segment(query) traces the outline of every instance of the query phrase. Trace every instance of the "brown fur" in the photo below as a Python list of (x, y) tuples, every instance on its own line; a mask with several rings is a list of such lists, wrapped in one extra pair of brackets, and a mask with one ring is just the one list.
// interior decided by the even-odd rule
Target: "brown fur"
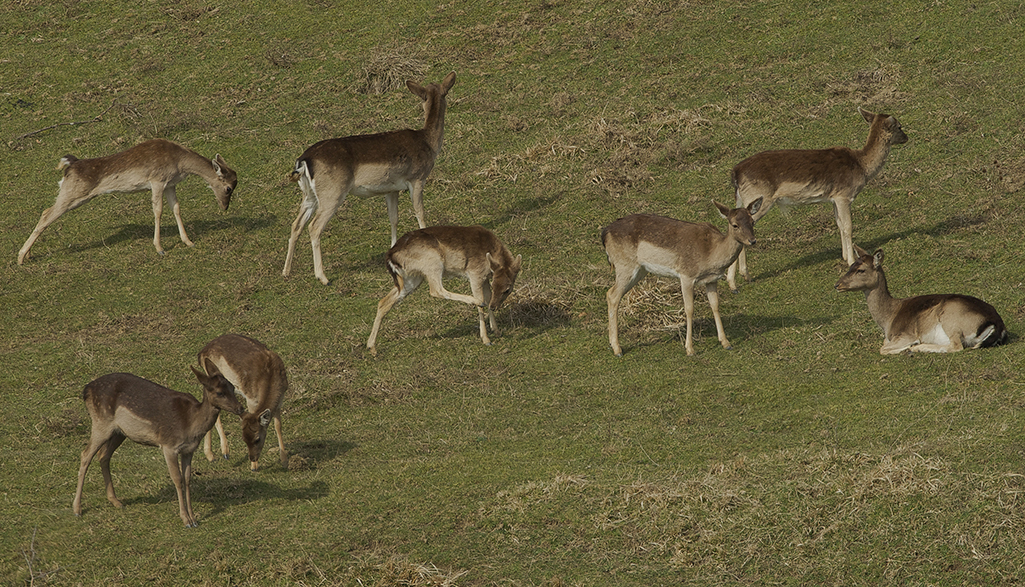
[[(387, 253), (386, 264), (395, 284), (392, 290), (380, 301), (372, 330), (367, 343), (367, 349), (376, 355), (376, 338), (384, 316), (392, 307), (412, 292), (426, 279), (432, 296), (467, 303), (478, 307), (480, 336), (485, 345), (491, 345), (485, 322), (484, 309), (488, 312), (492, 332), (498, 333), (497, 322), (494, 314), (511, 292), (522, 264), (522, 256), (513, 257), (511, 253), (492, 232), (480, 226), (435, 226), (404, 234)], [(455, 294), (444, 289), (443, 280), (447, 276), (464, 276), (470, 281), (471, 295)]]
[(236, 400), (232, 384), (220, 376), (209, 376), (192, 369), (204, 389), (203, 401), (128, 373), (112, 373), (99, 378), (85, 386), (82, 396), (92, 422), (92, 430), (88, 447), (82, 453), (73, 510), (76, 516), (81, 516), (81, 502), (85, 476), (92, 459), (100, 452), (100, 462), (108, 499), (116, 508), (124, 507), (115, 494), (110, 471), (110, 460), (114, 451), (128, 438), (141, 444), (161, 447), (170, 476), (177, 490), (181, 518), (187, 527), (197, 526), (197, 522), (191, 506), (190, 488), (192, 456), (204, 435), (213, 425), (221, 409), (240, 415), (244, 409)]
[[(819, 150), (786, 150), (761, 152), (746, 159), (735, 166), (732, 172), (732, 182), (736, 192), (736, 206), (745, 206), (757, 198), (763, 198), (763, 206), (754, 219), (759, 221), (775, 204), (786, 206), (832, 201), (841, 238), (843, 258), (848, 265), (855, 261), (852, 244), (851, 204), (865, 185), (881, 171), (892, 145), (905, 143), (908, 139), (896, 118), (886, 114), (876, 114), (859, 109), (865, 120), (871, 125), (866, 145), (860, 151), (841, 146)], [(731, 290), (737, 291), (736, 274), (738, 270), (746, 280), (750, 280), (746, 262), (746, 252), (742, 250), (736, 262), (730, 267), (727, 278)]]
[(725, 235), (709, 223), (692, 223), (659, 216), (641, 214), (628, 216), (615, 221), (602, 231), (602, 242), (615, 273), (616, 282), (607, 292), (609, 324), (609, 342), (615, 354), (621, 357), (622, 351), (618, 341), (618, 308), (623, 296), (650, 272), (659, 275), (677, 277), (680, 281), (683, 294), (687, 326), (685, 347), (688, 355), (695, 355), (692, 340), (692, 316), (695, 285), (704, 285), (714, 317), (719, 340), (724, 348), (730, 349), (731, 345), (725, 335), (718, 308), (717, 282), (722, 276), (724, 271), (737, 257), (742, 247), (755, 245), (753, 217), (761, 205), (761, 199), (757, 199), (745, 208), (729, 209), (718, 203), (714, 203), (728, 223), (728, 231)]
[(864, 291), (870, 314), (884, 333), (884, 344), (880, 350), (881, 354), (897, 354), (905, 351), (916, 352), (954, 352), (969, 348), (987, 347), (1005, 342), (1007, 331), (1001, 318), (993, 306), (975, 297), (957, 294), (931, 294), (900, 299), (890, 296), (882, 266), (884, 252), (878, 249), (873, 256), (855, 245), (859, 258), (836, 284), (837, 291)]
[[(206, 370), (209, 375), (222, 374), (246, 399), (247, 409), (241, 416), (242, 437), (247, 447), (251, 471), (258, 471), (260, 458), (271, 421), (273, 421), (279, 446), (281, 466), (287, 470), (289, 457), (283, 441), (281, 422), (281, 407), (288, 384), (286, 368), (280, 356), (255, 339), (236, 334), (226, 334), (215, 338), (197, 354), (200, 365), (212, 367), (214, 371)], [(219, 436), (222, 453), (226, 460), (229, 456), (229, 450), (221, 419), (218, 415), (215, 426)], [(212, 431), (208, 431), (204, 438), (204, 452), (209, 461), (215, 459), (212, 449)]]
[(406, 86), (424, 101), (425, 123), (421, 130), (402, 130), (366, 135), (358, 135), (321, 141), (308, 148), (296, 162), (291, 178), (299, 183), (304, 196), (299, 212), (291, 228), (287, 255), (282, 275), (289, 276), (297, 239), (303, 228), (308, 225), (314, 260), (314, 274), (325, 286), (328, 282), (323, 269), (320, 245), (321, 236), (327, 224), (349, 193), (362, 197), (385, 195), (391, 227), (391, 245), (397, 241), (398, 199), (401, 191), (409, 191), (420, 229), (426, 227), (422, 196), (423, 186), (442, 147), (447, 94), (456, 81), (453, 71), (439, 84), (431, 84), (425, 87), (410, 81)]
[(189, 246), (194, 246), (185, 231), (174, 187), (191, 174), (201, 176), (213, 190), (222, 210), (227, 210), (237, 182), (237, 176), (218, 153), (213, 160), (208, 160), (191, 150), (168, 140), (152, 139), (117, 154), (91, 159), (78, 159), (72, 155), (63, 156), (57, 169), (63, 169), (63, 177), (55, 204), (43, 212), (35, 228), (19, 252), (18, 263), (22, 264), (27, 257), (32, 246), (43, 230), (65, 213), (82, 205), (98, 195), (115, 192), (151, 191), (155, 225), (153, 242), (157, 252), (165, 254), (161, 245), (160, 226), (164, 198), (172, 208), (182, 242)]

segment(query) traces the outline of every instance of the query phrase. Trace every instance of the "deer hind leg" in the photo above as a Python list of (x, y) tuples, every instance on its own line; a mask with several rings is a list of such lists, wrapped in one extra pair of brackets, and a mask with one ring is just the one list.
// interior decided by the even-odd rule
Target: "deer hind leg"
[(415, 215), (417, 219), (419, 227), (422, 229), (426, 227), (425, 218), (425, 212), (423, 204), (423, 190), (424, 182), (421, 180), (417, 180), (412, 185), (410, 191), (410, 195)]
[(624, 295), (638, 283), (648, 273), (643, 267), (639, 265), (631, 270), (615, 268), (615, 283), (608, 291), (606, 295), (608, 308), (609, 328), (609, 342), (615, 356), (622, 356), (623, 352), (618, 340), (618, 313), (619, 305)]
[(114, 451), (125, 441), (125, 436), (120, 434), (116, 434), (109, 439), (104, 445), (100, 457), (100, 464), (106, 490), (107, 497), (111, 504), (120, 509), (124, 507), (123, 503), (117, 498), (114, 489), (110, 469), (110, 461)]
[(298, 238), (302, 231), (312, 219), (318, 208), (318, 199), (313, 189), (306, 184), (305, 178), (300, 178), (300, 183), (304, 196), (300, 204), (300, 209), (298, 214), (291, 227), (285, 263), (282, 273), (282, 275), (287, 277), (290, 273), (295, 250)]
[(42, 232), (65, 213), (86, 203), (94, 196), (87, 193), (87, 189), (77, 190), (86, 193), (85, 197), (76, 198), (70, 195), (76, 191), (77, 181), (72, 178), (67, 178), (61, 181), (61, 188), (54, 205), (42, 212), (36, 226), (20, 250), (18, 257), (18, 264), (21, 265), (28, 256), (31, 248)]
[(724, 349), (730, 350), (733, 347), (726, 337), (719, 310), (719, 302), (716, 282), (712, 282), (706, 285), (706, 295), (712, 310), (717, 331), (718, 338)]
[[(396, 284), (388, 294), (379, 301), (377, 312), (371, 332), (367, 342), (367, 348), (372, 355), (376, 355), (376, 339), (384, 316), (400, 301), (419, 286), (423, 279), (422, 275), (416, 274), (402, 275), (396, 275)], [(280, 431), (279, 433), (279, 443), (280, 441)]]
[(85, 477), (88, 469), (92, 461), (98, 452), (106, 448), (109, 443), (113, 440), (113, 436), (105, 439), (97, 435), (94, 430), (89, 446), (83, 451), (81, 457), (76, 492), (73, 502), (73, 513), (77, 516), (81, 516), (81, 504)]
[(345, 199), (346, 194), (344, 191), (334, 202), (323, 205), (318, 208), (309, 226), (309, 230), (314, 263), (314, 271), (315, 275), (324, 285), (328, 285), (329, 281), (326, 276), (323, 266), (321, 250), (321, 236), (327, 225)]
[(195, 245), (189, 238), (186, 233), (183, 221), (180, 212), (180, 206), (176, 196), (175, 186), (167, 186), (164, 190), (164, 196), (172, 210), (178, 229), (180, 237), (183, 243), (190, 247)]

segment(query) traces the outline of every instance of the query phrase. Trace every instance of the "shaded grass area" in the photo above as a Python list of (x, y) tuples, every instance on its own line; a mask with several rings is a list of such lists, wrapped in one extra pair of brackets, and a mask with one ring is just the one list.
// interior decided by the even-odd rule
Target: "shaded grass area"
[[(9, 398), (0, 468), (0, 576), (12, 584), (339, 585), (1001, 584), (1022, 573), (1021, 325), (1025, 310), (1019, 258), (1024, 140), (1016, 109), (1022, 89), (1021, 5), (904, 2), (850, 6), (816, 3), (502, 2), (486, 5), (404, 2), (390, 4), (152, 2), (126, 8), (113, 3), (18, 1), (0, 9), (0, 137), (8, 150), (0, 161), (1, 383)], [(732, 202), (727, 172), (738, 160), (763, 149), (862, 145), (867, 131), (856, 107), (893, 112), (910, 136), (854, 204), (855, 243), (885, 250), (894, 295), (956, 291), (984, 298), (999, 309), (1013, 334), (1009, 346), (949, 356), (879, 357), (882, 337), (860, 297), (831, 291), (841, 270), (838, 234), (828, 205), (773, 212), (756, 226), (760, 245), (749, 253), (754, 281), (722, 297), (722, 313), (734, 350), (721, 350), (705, 300), (697, 300), (696, 358), (683, 355), (679, 284), (649, 277), (624, 300), (620, 332), (626, 355), (618, 360), (607, 347), (605, 292), (613, 280), (597, 234), (618, 216), (642, 211), (719, 224), (712, 201)], [(299, 195), (286, 176), (303, 148), (322, 138), (420, 125), (420, 105), (401, 85), (407, 77), (434, 82), (454, 69), (459, 78), (449, 97), (445, 147), (425, 193), (428, 223), (482, 224), (496, 232), (526, 264), (490, 349), (478, 343), (474, 309), (415, 294), (387, 316), (374, 360), (363, 349), (377, 301), (391, 285), (382, 264), (388, 241), (384, 202), (351, 197), (328, 227), (323, 244), (329, 287), (314, 281), (309, 246), (301, 243), (291, 278), (279, 276)], [(258, 337), (285, 357), (291, 383), (283, 420), (292, 469), (283, 472), (270, 448), (260, 474), (249, 473), (237, 429), (228, 424), (233, 459), (212, 464), (197, 458), (193, 495), (201, 528), (183, 532), (174, 513), (175, 495), (158, 450), (125, 444), (113, 458), (115, 480), (125, 511), (107, 505), (98, 471), (89, 471), (81, 520), (70, 515), (76, 465), (90, 426), (79, 395), (85, 383), (109, 371), (130, 371), (181, 391), (197, 392), (188, 367), (207, 340), (230, 330)], [(241, 178), (230, 212), (220, 213), (202, 182), (190, 178), (177, 190), (194, 248), (181, 246), (169, 214), (163, 218), (165, 257), (152, 252), (152, 211), (146, 194), (108, 194), (63, 217), (43, 234), (24, 267), (15, 254), (56, 192), (58, 157), (105, 155), (159, 135), (226, 158)], [(400, 227), (415, 228), (408, 200), (402, 200)]]

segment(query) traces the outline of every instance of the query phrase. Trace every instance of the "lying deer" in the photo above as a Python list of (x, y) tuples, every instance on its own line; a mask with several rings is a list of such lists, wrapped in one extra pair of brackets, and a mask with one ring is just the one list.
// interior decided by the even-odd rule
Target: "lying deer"
[(322, 265), (320, 240), (326, 226), (349, 193), (362, 197), (385, 196), (391, 227), (391, 246), (397, 241), (398, 201), (401, 191), (409, 191), (419, 227), (426, 227), (422, 194), (424, 184), (442, 147), (447, 94), (456, 81), (453, 71), (439, 84), (431, 84), (425, 87), (410, 81), (406, 82), (409, 90), (423, 100), (425, 126), (419, 130), (408, 129), (367, 135), (358, 135), (321, 141), (308, 148), (297, 160), (290, 179), (298, 182), (303, 193), (300, 210), (291, 228), (283, 276), (289, 276), (298, 236), (308, 224), (313, 255), (315, 276), (324, 284), (329, 284)]
[(609, 324), (609, 342), (616, 356), (623, 356), (618, 339), (618, 309), (623, 296), (649, 273), (678, 278), (682, 289), (686, 319), (686, 355), (695, 355), (692, 340), (692, 318), (695, 286), (703, 284), (713, 313), (719, 341), (726, 350), (732, 348), (724, 332), (718, 306), (717, 281), (729, 265), (735, 261), (743, 246), (755, 245), (754, 218), (762, 204), (762, 199), (758, 197), (745, 208), (730, 209), (718, 203), (713, 202), (728, 223), (728, 232), (724, 235), (711, 224), (686, 222), (659, 216), (643, 214), (631, 215), (615, 221), (601, 232), (602, 242), (609, 260), (615, 271), (615, 284), (607, 292)]
[[(246, 398), (247, 410), (241, 416), (242, 437), (247, 446), (251, 470), (257, 472), (269, 425), (273, 421), (279, 445), (281, 466), (288, 469), (288, 454), (284, 445), (281, 427), (281, 406), (288, 384), (286, 369), (280, 356), (257, 340), (236, 334), (226, 334), (212, 340), (198, 354), (198, 361), (206, 370), (208, 375), (223, 375)], [(226, 460), (229, 456), (229, 450), (220, 415), (214, 424), (219, 436), (222, 453)], [(204, 451), (208, 460), (213, 461), (215, 457), (212, 448), (212, 431), (208, 431), (204, 438)]]
[[(368, 351), (376, 355), (375, 341), (384, 316), (396, 304), (415, 290), (426, 278), (431, 296), (475, 305), (478, 309), (480, 335), (484, 344), (491, 345), (485, 322), (485, 307), (488, 313), (492, 331), (498, 335), (497, 321), (494, 314), (509, 295), (521, 268), (522, 256), (514, 257), (494, 233), (480, 226), (435, 226), (407, 233), (393, 245), (386, 255), (386, 265), (394, 280), (394, 287), (379, 303), (372, 330), (367, 342)], [(464, 276), (470, 281), (471, 295), (458, 294), (447, 291), (442, 283), (445, 276)]]
[(110, 471), (110, 460), (114, 452), (127, 438), (141, 444), (161, 447), (171, 479), (177, 490), (180, 516), (186, 527), (198, 526), (191, 504), (190, 487), (192, 457), (202, 438), (210, 430), (221, 409), (240, 415), (244, 409), (235, 397), (233, 385), (220, 375), (208, 376), (192, 368), (204, 391), (203, 402), (197, 401), (193, 396), (175, 391), (128, 373), (113, 373), (100, 377), (85, 386), (82, 396), (92, 422), (90, 442), (82, 454), (73, 509), (76, 516), (80, 516), (83, 485), (88, 467), (98, 452), (108, 499), (116, 508), (124, 507), (115, 494)]
[(18, 265), (23, 264), (32, 246), (43, 230), (65, 213), (82, 205), (98, 195), (115, 192), (151, 191), (155, 225), (153, 242), (158, 254), (165, 254), (161, 245), (160, 226), (164, 198), (172, 208), (182, 242), (191, 247), (193, 243), (186, 234), (174, 187), (191, 174), (200, 176), (211, 187), (222, 210), (227, 210), (237, 182), (236, 174), (218, 153), (211, 161), (187, 148), (165, 139), (152, 139), (117, 154), (91, 159), (78, 159), (72, 155), (64, 155), (56, 169), (64, 171), (55, 205), (43, 211), (35, 228), (19, 252)]
[[(758, 198), (763, 198), (762, 208), (754, 218), (756, 222), (775, 205), (782, 207), (828, 201), (833, 203), (836, 223), (840, 232), (843, 258), (848, 265), (855, 263), (852, 241), (851, 205), (862, 188), (881, 171), (892, 145), (907, 143), (908, 138), (895, 117), (885, 114), (875, 114), (859, 108), (859, 112), (871, 126), (867, 142), (860, 151), (844, 147), (817, 150), (786, 150), (761, 152), (746, 159), (732, 169), (732, 182), (736, 192), (736, 206), (745, 206)], [(746, 251), (742, 250), (736, 262), (731, 265), (727, 276), (728, 284), (732, 291), (737, 291), (736, 276), (738, 269), (745, 280), (750, 281), (746, 260)]]
[(856, 245), (855, 250), (859, 257), (849, 270), (834, 286), (839, 291), (864, 291), (869, 311), (874, 320), (884, 333), (884, 343), (880, 350), (881, 354), (898, 354), (905, 351), (916, 352), (956, 352), (964, 349), (994, 346), (1006, 341), (1008, 333), (1001, 318), (993, 306), (975, 297), (956, 294), (923, 295), (900, 299), (891, 297), (882, 266), (884, 255), (882, 250), (877, 250), (873, 256)]

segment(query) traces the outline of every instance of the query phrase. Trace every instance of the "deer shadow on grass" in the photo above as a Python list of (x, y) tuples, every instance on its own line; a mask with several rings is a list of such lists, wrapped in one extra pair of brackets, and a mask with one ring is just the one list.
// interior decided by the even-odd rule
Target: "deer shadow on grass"
[[(855, 232), (854, 243), (869, 252), (885, 246), (892, 241), (911, 237), (915, 235), (927, 235), (935, 238), (954, 233), (958, 231), (986, 224), (990, 217), (985, 211), (972, 214), (959, 214), (951, 216), (929, 227), (920, 226), (870, 239), (863, 239), (859, 241)], [(842, 274), (846, 269), (840, 255), (840, 246), (830, 247), (795, 259), (772, 272), (767, 270), (756, 276), (752, 276), (755, 281), (769, 278), (786, 271), (837, 261)], [(834, 233), (837, 238), (835, 244), (839, 246), (839, 239), (838, 234)]]
[[(277, 225), (277, 216), (246, 217), (232, 216), (210, 220), (186, 221), (186, 228), (188, 236), (200, 247), (203, 236), (222, 231), (249, 232)], [(112, 235), (102, 236), (92, 242), (80, 243), (69, 243), (66, 248), (72, 252), (84, 252), (101, 248), (107, 248), (125, 242), (144, 241), (152, 243), (154, 224), (133, 223), (124, 225)], [(170, 225), (161, 224), (161, 244), (167, 252), (183, 246), (172, 216)]]
[[(807, 317), (785, 316), (770, 316), (746, 313), (722, 316), (726, 335), (735, 349), (749, 339), (788, 327), (815, 328), (835, 322), (836, 316), (826, 315)], [(682, 322), (675, 327), (651, 328), (637, 328), (631, 329), (629, 324), (624, 324), (621, 318), (619, 333), (625, 356), (632, 350), (650, 347), (657, 347), (674, 343), (680, 344), (682, 351), (686, 333), (686, 323)], [(707, 316), (695, 316), (693, 320), (693, 333), (696, 353), (701, 354), (703, 346), (708, 345), (708, 350), (721, 349), (714, 320), (710, 312)]]
[[(194, 471), (191, 486), (191, 499), (194, 504), (207, 504), (213, 508), (197, 516), (202, 520), (209, 519), (220, 515), (235, 505), (268, 500), (306, 501), (317, 500), (329, 495), (329, 488), (326, 482), (319, 480), (314, 481), (305, 487), (283, 489), (278, 485), (261, 479), (258, 473), (247, 473), (247, 477), (224, 477), (204, 479), (205, 475)], [(160, 490), (153, 494), (122, 499), (127, 509), (136, 504), (145, 504), (157, 506), (166, 506), (169, 514), (176, 513), (178, 502), (177, 494), (174, 485), (169, 481)]]

